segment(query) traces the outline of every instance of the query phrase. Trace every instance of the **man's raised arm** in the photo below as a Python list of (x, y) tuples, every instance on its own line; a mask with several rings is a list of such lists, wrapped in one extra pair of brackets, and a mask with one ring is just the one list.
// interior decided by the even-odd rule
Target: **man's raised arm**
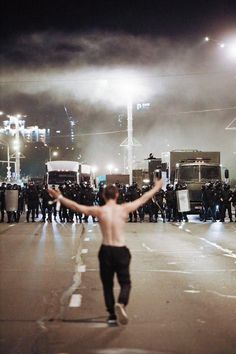
[(48, 188), (48, 193), (49, 191), (50, 196), (56, 200), (60, 201), (62, 204), (68, 208), (80, 213), (97, 217), (99, 217), (99, 215), (100, 207), (96, 206), (87, 206), (79, 204), (63, 196), (60, 191)]
[(127, 213), (133, 212), (134, 211), (144, 204), (156, 194), (162, 188), (163, 182), (162, 180), (156, 180), (155, 185), (152, 189), (145, 193), (139, 198), (132, 202), (127, 203), (123, 204), (123, 206), (125, 209)]

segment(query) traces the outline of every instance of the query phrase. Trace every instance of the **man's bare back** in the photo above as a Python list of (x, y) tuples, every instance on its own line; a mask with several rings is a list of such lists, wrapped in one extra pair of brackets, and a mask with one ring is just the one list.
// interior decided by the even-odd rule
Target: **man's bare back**
[(123, 232), (125, 222), (127, 218), (127, 214), (122, 206), (123, 205), (117, 205), (115, 201), (111, 200), (104, 205), (100, 208), (99, 219), (101, 231), (102, 231), (103, 239), (102, 243), (105, 245), (116, 246), (124, 246), (125, 242), (124, 231)]

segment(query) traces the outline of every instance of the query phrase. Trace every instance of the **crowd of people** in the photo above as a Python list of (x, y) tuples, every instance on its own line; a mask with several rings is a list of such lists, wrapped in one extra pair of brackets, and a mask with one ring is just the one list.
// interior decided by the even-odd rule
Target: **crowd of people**
[[(10, 184), (2, 183), (0, 190), (0, 207), (1, 215), (0, 222), (19, 222), (23, 214), (26, 222), (33, 222), (38, 221), (51, 223), (54, 220), (62, 223), (83, 222), (88, 223), (88, 216), (77, 213), (53, 201), (48, 192), (47, 185), (36, 185), (32, 182), (30, 182), (22, 187), (16, 184)], [(135, 211), (129, 214), (128, 222), (158, 222), (160, 219), (163, 223), (168, 222), (188, 222), (188, 216), (186, 212), (179, 212), (177, 202), (177, 191), (188, 188), (184, 185), (175, 185), (167, 184), (166, 190), (161, 189), (152, 199)], [(236, 188), (233, 192), (228, 184), (217, 181), (214, 183), (208, 182), (202, 186), (201, 197), (202, 204), (200, 212), (200, 220), (204, 222), (208, 220), (224, 222), (227, 215), (230, 222), (233, 222), (233, 215), (236, 223), (235, 211), (236, 209)], [(87, 182), (83, 182), (79, 184), (73, 184), (70, 182), (66, 182), (58, 187), (62, 194), (66, 197), (80, 204), (88, 206), (98, 205), (101, 206), (105, 204), (103, 196), (104, 185), (100, 183), (99, 190), (95, 189)], [(131, 202), (137, 199), (151, 189), (151, 185), (146, 185), (141, 188), (135, 183), (130, 186), (115, 183), (119, 191), (118, 203)], [(93, 217), (93, 222), (98, 221)], [(233, 206), (234, 212), (231, 211)], [(8, 191), (16, 191), (12, 193)]]

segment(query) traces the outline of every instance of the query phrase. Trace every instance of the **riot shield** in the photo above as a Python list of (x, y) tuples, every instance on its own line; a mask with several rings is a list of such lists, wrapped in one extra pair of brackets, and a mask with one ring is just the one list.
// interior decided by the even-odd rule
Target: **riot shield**
[(189, 191), (187, 190), (180, 190), (176, 192), (177, 197), (177, 201), (178, 211), (181, 212), (187, 212), (191, 210), (190, 205)]
[(6, 211), (17, 211), (18, 207), (18, 190), (6, 190), (5, 193), (5, 207)]

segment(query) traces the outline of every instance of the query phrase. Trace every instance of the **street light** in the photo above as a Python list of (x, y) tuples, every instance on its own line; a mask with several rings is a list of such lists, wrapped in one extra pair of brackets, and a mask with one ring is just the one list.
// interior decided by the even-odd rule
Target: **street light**
[(236, 40), (235, 38), (230, 39), (225, 42), (221, 42), (215, 39), (209, 38), (210, 37), (206, 37), (204, 38), (205, 42), (207, 42), (211, 41), (216, 43), (216, 45), (222, 49), (225, 49), (228, 57), (234, 60), (236, 59)]
[(129, 184), (132, 185), (133, 179), (133, 147), (135, 146), (133, 134), (133, 100), (138, 98), (139, 96), (144, 94), (144, 89), (137, 80), (133, 80), (135, 79), (131, 77), (127, 76), (122, 79), (118, 79), (114, 84), (114, 92), (117, 97), (121, 97), (122, 101), (126, 102), (127, 112), (127, 139), (123, 142), (122, 142), (121, 146), (127, 147), (128, 159), (128, 168), (127, 168), (129, 176)]
[(6, 146), (7, 148), (7, 182), (10, 182), (11, 178), (11, 174), (10, 159), (10, 146), (8, 141), (7, 143), (4, 139), (0, 138), (0, 144), (2, 144)]
[(57, 157), (58, 155), (58, 151), (53, 151), (52, 154), (53, 157)]
[(112, 174), (113, 166), (114, 165), (111, 164), (107, 165), (107, 168), (109, 172), (109, 174)]
[(19, 118), (21, 118), (21, 114), (17, 114), (12, 116), (11, 115), (7, 116), (14, 121), (16, 133), (15, 134), (14, 146), (15, 154), (13, 155), (15, 158), (15, 177), (16, 181), (20, 180), (20, 156), (21, 158), (20, 148), (19, 129)]
[(92, 166), (91, 169), (92, 173), (95, 174), (98, 170), (97, 166)]

